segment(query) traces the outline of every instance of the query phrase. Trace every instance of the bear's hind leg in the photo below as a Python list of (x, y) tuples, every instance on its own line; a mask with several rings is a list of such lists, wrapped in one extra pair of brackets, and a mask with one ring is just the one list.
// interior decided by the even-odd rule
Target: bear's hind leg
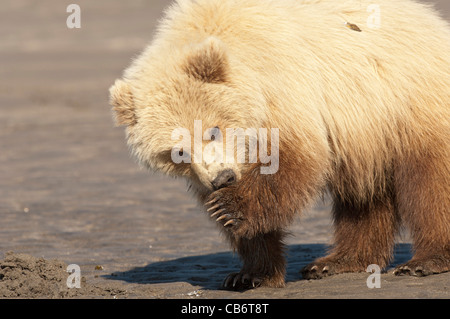
[(260, 286), (271, 287), (284, 287), (285, 283), (285, 254), (283, 240), (285, 232), (281, 230), (278, 230), (263, 234), (258, 234), (250, 239), (245, 237), (235, 238), (230, 238), (233, 246), (237, 251), (241, 258), (243, 263), (243, 267), (239, 273), (232, 273), (225, 278), (223, 285), (224, 289), (241, 290), (256, 288)]
[(403, 162), (395, 171), (395, 183), (397, 194), (397, 205), (401, 217), (410, 228), (413, 239), (415, 254), (410, 261), (397, 267), (393, 273), (400, 275), (405, 275), (423, 276), (450, 271), (450, 184), (448, 178), (450, 174), (450, 166), (448, 156), (430, 157), (422, 160), (412, 159)]
[(312, 263), (303, 268), (301, 272), (304, 279), (317, 279), (334, 274), (348, 272), (363, 272), (371, 264), (376, 264), (382, 268), (386, 267), (392, 257), (395, 237), (399, 227), (400, 221), (396, 214), (391, 200), (387, 199), (383, 201), (379, 200), (363, 205), (353, 205), (336, 199), (333, 208), (335, 232), (335, 241), (333, 249), (329, 255), (318, 259)]

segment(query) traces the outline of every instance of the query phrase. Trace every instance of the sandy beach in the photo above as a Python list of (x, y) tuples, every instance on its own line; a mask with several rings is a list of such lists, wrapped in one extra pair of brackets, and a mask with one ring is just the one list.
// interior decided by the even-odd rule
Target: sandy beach
[[(312, 298), (450, 298), (450, 272), (422, 278), (392, 275), (392, 267), (411, 258), (411, 241), (406, 231), (399, 236), (393, 264), (381, 276), (381, 288), (369, 289), (367, 285), (368, 273), (341, 274), (320, 280), (302, 280), (299, 270), (316, 258), (325, 254), (333, 236), (329, 200), (318, 201), (315, 206), (296, 219), (287, 242), (288, 250), (287, 287), (282, 289), (261, 288), (242, 292), (232, 292), (219, 289), (227, 273), (239, 271), (240, 263), (212, 223), (187, 192), (185, 182), (150, 173), (140, 168), (129, 155), (123, 128), (115, 128), (108, 103), (108, 88), (152, 38), (157, 22), (169, 1), (158, 0), (100, 1), (77, 0), (81, 10), (81, 29), (69, 29), (66, 24), (68, 1), (6, 0), (1, 4), (0, 54), (0, 298), (158, 298), (181, 299), (222, 298), (282, 298), (289, 299)], [(67, 265), (79, 265), (81, 277), (81, 288), (67, 287)], [(446, 0), (435, 1), (445, 18), (450, 20), (450, 2)]]

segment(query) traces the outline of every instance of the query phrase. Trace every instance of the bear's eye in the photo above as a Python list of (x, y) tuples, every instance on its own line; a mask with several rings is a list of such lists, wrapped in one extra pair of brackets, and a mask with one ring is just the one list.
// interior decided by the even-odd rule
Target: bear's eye
[(184, 154), (184, 152), (181, 148), (178, 153), (181, 158)]
[(211, 141), (215, 141), (216, 137), (216, 135), (220, 134), (220, 130), (218, 126), (215, 126), (211, 131)]

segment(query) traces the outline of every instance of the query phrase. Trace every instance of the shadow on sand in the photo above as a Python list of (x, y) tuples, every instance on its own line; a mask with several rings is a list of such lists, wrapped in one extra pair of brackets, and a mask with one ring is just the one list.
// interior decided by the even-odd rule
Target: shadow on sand
[[(129, 283), (150, 284), (178, 282), (187, 282), (193, 285), (197, 285), (207, 289), (217, 289), (221, 284), (223, 279), (231, 272), (237, 272), (240, 268), (240, 262), (238, 257), (230, 252), (220, 252), (212, 254), (185, 257), (172, 260), (162, 261), (149, 264), (143, 267), (138, 267), (122, 272), (118, 272), (103, 276), (104, 278), (112, 280), (121, 280)], [(324, 244), (306, 244), (304, 245), (289, 245), (287, 252), (287, 267), (286, 282), (301, 280), (301, 276), (298, 271), (317, 258), (326, 255), (328, 246)], [(388, 268), (404, 263), (412, 257), (411, 248), (411, 244), (396, 244), (394, 252), (394, 261)]]

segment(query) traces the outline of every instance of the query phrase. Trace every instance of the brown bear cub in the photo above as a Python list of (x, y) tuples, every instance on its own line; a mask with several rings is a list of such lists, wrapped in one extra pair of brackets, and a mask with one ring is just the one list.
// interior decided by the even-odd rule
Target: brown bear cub
[(230, 289), (247, 289), (260, 286), (281, 287), (285, 285), (285, 261), (283, 240), (294, 215), (305, 209), (324, 193), (329, 192), (333, 200), (334, 244), (329, 254), (305, 267), (302, 272), (304, 278), (319, 278), (338, 273), (364, 271), (371, 263), (385, 268), (392, 259), (395, 237), (402, 224), (410, 228), (415, 253), (411, 260), (395, 269), (394, 273), (422, 276), (450, 271), (450, 27), (431, 7), (409, 0), (379, 0), (375, 6), (369, 1), (290, 0), (280, 1), (258, 0), (179, 0), (168, 9), (153, 41), (109, 90), (116, 123), (125, 126), (128, 144), (141, 165), (155, 171), (186, 178), (194, 194), (244, 262), (241, 271), (225, 277), (224, 287)]

